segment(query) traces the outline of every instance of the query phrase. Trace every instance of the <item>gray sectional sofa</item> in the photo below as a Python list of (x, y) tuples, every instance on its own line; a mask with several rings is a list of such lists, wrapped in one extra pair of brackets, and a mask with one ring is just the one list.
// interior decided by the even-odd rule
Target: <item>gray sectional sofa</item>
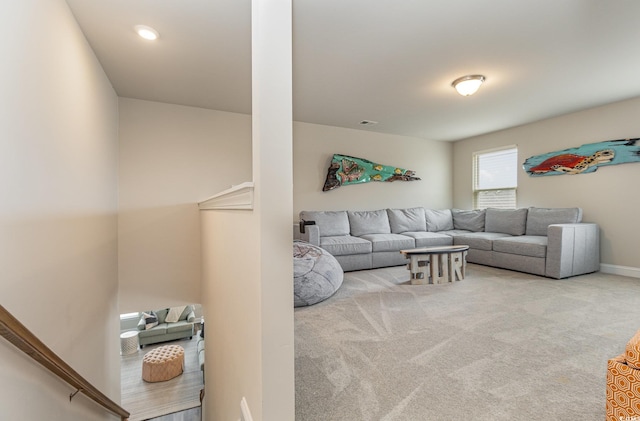
[(399, 250), (423, 247), (451, 245), (469, 245), (467, 262), (514, 270), (558, 279), (598, 271), (600, 266), (599, 251), (599, 226), (593, 223), (582, 223), (582, 210), (578, 208), (539, 208), (468, 210), (451, 209), (437, 210), (416, 207), (403, 209), (386, 209), (371, 211), (302, 211), (300, 217), (305, 233), (296, 230), (296, 237), (322, 247), (335, 257), (345, 271), (368, 269), (406, 264), (406, 260)]

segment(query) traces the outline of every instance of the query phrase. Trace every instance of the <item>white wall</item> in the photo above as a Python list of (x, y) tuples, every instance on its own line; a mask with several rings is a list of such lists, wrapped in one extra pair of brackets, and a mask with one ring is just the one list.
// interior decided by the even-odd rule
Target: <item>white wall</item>
[(118, 224), (119, 236), (119, 267), (121, 312), (139, 311), (173, 305), (201, 302), (201, 268), (200, 219), (196, 203), (232, 185), (251, 179), (251, 117), (246, 115), (125, 98), (120, 98), (120, 139), (119, 200), (120, 212)]
[[(636, 213), (640, 206), (640, 197), (637, 193), (637, 183), (640, 173), (640, 162), (600, 167), (596, 172), (588, 174), (530, 177), (520, 168), (518, 175), (518, 207), (536, 206), (541, 207), (581, 207), (584, 211), (583, 220), (598, 223), (601, 228), (601, 261), (606, 264), (634, 268), (640, 267), (640, 224)], [(490, 134), (459, 141), (454, 144), (454, 206), (462, 208), (472, 207), (471, 173), (473, 152), (505, 145), (517, 144), (520, 164), (532, 156), (601, 141), (640, 137), (640, 98), (636, 98)]]
[(261, 285), (260, 268), (254, 256), (259, 256), (259, 244), (255, 239), (259, 221), (253, 211), (217, 211), (201, 211), (203, 246), (203, 309), (205, 317), (206, 329), (206, 341), (206, 411), (208, 420), (235, 420), (240, 418), (240, 399), (245, 396), (256, 416), (261, 414), (262, 389), (261, 362), (262, 345), (261, 316)]
[[(452, 144), (447, 142), (438, 142), (415, 138), (297, 122), (294, 125), (294, 220), (298, 220), (299, 212), (303, 210), (367, 210), (421, 206), (437, 209), (450, 208), (452, 200)], [(333, 154), (343, 154), (416, 171), (419, 181), (374, 182), (358, 185), (343, 186), (327, 192), (322, 191), (327, 172)]]
[[(0, 5), (0, 85), (0, 186), (2, 199), (0, 203), (0, 302), (59, 356), (113, 400), (120, 401), (119, 339), (117, 296), (117, 97), (63, 0), (23, 0)], [(98, 420), (115, 418), (80, 394), (69, 403), (71, 388), (4, 340), (0, 338), (0, 418), (22, 420)]]

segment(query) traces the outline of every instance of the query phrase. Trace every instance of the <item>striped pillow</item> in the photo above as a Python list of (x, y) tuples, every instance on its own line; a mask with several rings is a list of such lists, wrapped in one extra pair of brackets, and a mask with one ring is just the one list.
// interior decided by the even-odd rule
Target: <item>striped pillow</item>
[(147, 330), (152, 328), (158, 325), (158, 319), (156, 314), (153, 310), (148, 312), (143, 312), (142, 315), (142, 320), (144, 320), (145, 326), (145, 330)]

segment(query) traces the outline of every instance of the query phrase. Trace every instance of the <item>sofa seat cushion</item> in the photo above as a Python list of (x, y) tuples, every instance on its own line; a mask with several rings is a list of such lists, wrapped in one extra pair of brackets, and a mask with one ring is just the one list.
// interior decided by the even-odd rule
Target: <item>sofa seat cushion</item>
[(446, 236), (454, 237), (462, 235), (464, 235), (472, 233), (473, 232), (468, 230), (450, 229), (452, 230), (448, 230), (439, 232), (439, 234), (448, 235)]
[(413, 238), (398, 234), (367, 234), (362, 236), (362, 238), (371, 242), (373, 252), (377, 252), (398, 251), (404, 249), (410, 249), (415, 248), (415, 241)]
[(491, 251), (493, 250), (493, 244), (494, 240), (505, 237), (511, 237), (510, 235), (502, 233), (484, 232), (479, 232), (475, 233), (472, 233), (457, 235), (454, 238), (454, 245), (468, 245), (471, 249)]
[(547, 236), (534, 236), (526, 235), (522, 236), (497, 239), (493, 241), (493, 250), (498, 252), (533, 257), (545, 258), (547, 249)]
[(417, 232), (404, 232), (400, 234), (413, 238), (415, 241), (415, 248), (427, 247), (444, 246), (453, 245), (453, 240), (451, 236), (445, 234), (433, 232), (424, 232), (421, 231)]
[(371, 242), (358, 237), (347, 235), (342, 236), (320, 237), (320, 246), (334, 256), (361, 254), (372, 253), (372, 246)]
[(165, 335), (167, 332), (167, 325), (166, 323), (162, 323), (154, 327), (154, 328), (142, 331), (139, 331), (139, 337), (143, 338), (146, 337), (150, 337), (154, 336)]
[(179, 322), (168, 323), (167, 326), (167, 333), (186, 332), (193, 332), (193, 324), (185, 321), (177, 321)]
[(403, 209), (387, 209), (387, 212), (392, 233), (399, 234), (406, 232), (414, 232), (427, 231), (425, 212), (424, 208), (418, 207), (413, 208)]

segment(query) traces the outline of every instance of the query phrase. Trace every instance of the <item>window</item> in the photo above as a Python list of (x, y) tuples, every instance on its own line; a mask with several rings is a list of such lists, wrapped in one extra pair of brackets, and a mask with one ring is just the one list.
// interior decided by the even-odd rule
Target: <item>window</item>
[(476, 152), (473, 156), (473, 182), (474, 204), (474, 209), (482, 209), (490, 207), (497, 208), (516, 208), (517, 170), (518, 166), (517, 159), (517, 146), (510, 146), (505, 148)]

